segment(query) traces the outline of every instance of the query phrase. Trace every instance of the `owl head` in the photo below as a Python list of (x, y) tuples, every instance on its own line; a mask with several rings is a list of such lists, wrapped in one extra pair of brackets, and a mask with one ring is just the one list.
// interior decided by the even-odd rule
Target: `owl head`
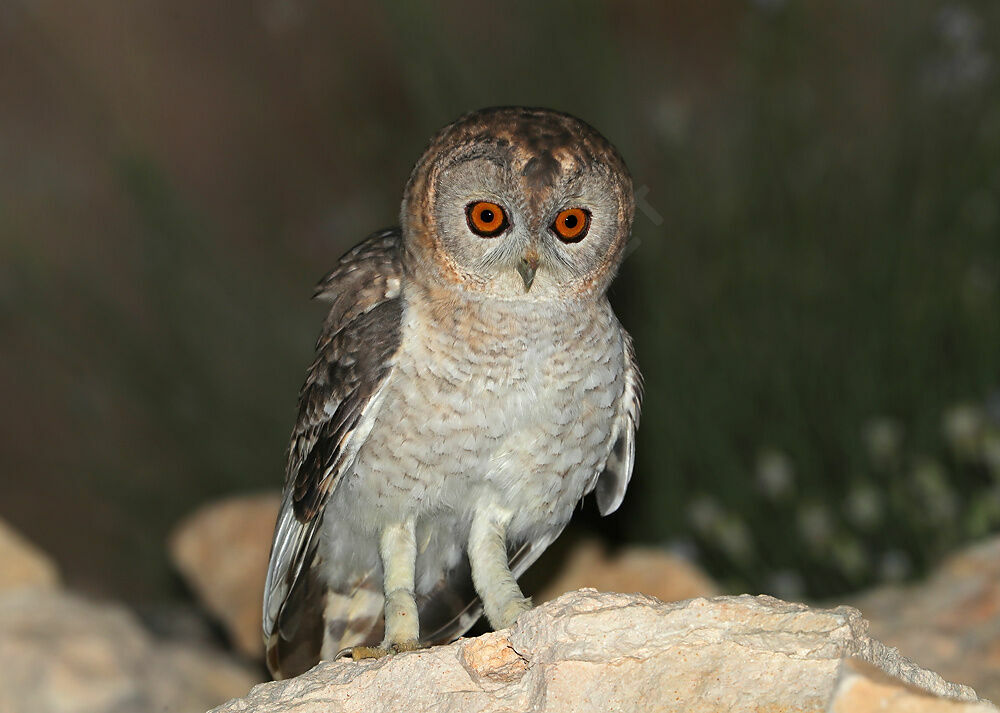
[(630, 233), (635, 200), (630, 175), (618, 151), (592, 127), (569, 115), (543, 109), (503, 107), (480, 110), (463, 117), (437, 133), (413, 170), (402, 201), (401, 218), (406, 266), (414, 280), (486, 297), (513, 300), (565, 300), (603, 294), (619, 266)]

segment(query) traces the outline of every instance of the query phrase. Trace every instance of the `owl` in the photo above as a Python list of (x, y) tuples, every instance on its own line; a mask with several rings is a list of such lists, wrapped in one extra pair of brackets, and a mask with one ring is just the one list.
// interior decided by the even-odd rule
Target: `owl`
[(633, 467), (642, 386), (630, 339), (605, 297), (630, 235), (634, 204), (631, 178), (617, 150), (593, 128), (570, 115), (542, 109), (505, 107), (472, 112), (439, 131), (418, 161), (404, 190), (399, 228), (376, 232), (346, 254), (318, 286), (316, 296), (331, 303), (301, 393), (264, 591), (263, 628), (269, 669), (278, 678), (300, 674), (321, 659), (375, 657), (453, 640), (468, 630), (484, 612), (493, 629), (507, 628), (531, 605), (516, 580), (562, 532), (580, 499), (593, 490), (602, 515), (616, 511), (623, 499)]

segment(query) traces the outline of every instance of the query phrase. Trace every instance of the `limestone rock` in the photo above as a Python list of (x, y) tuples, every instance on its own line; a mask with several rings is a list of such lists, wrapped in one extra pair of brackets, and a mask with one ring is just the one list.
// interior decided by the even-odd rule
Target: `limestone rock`
[(603, 544), (595, 540), (582, 540), (573, 547), (562, 564), (555, 579), (548, 583), (542, 591), (534, 596), (535, 602), (546, 602), (566, 592), (584, 588), (592, 588), (603, 591), (647, 594), (663, 601), (675, 601), (702, 596), (713, 596), (720, 593), (714, 582), (696, 566), (680, 557), (655, 548), (625, 547), (611, 556)]
[(127, 610), (116, 605), (94, 603), (64, 592), (19, 590), (0, 595), (0, 711), (10, 713), (198, 713), (248, 689), (259, 677), (226, 659), (222, 654), (176, 643), (156, 643)]
[(852, 599), (849, 604), (860, 609), (871, 622), (873, 634), (888, 644), (906, 652), (922, 665), (933, 669), (945, 676), (972, 684), (983, 696), (1000, 701), (1000, 536), (983, 542), (952, 555), (923, 582), (910, 586), (888, 586)]
[(223, 623), (237, 649), (250, 657), (259, 658), (263, 655), (261, 616), (263, 589), (272, 535), (280, 502), (280, 495), (269, 494), (234, 497), (202, 508), (181, 523), (172, 534), (169, 544), (171, 559), (208, 610)]
[(352, 711), (368, 713), (438, 711), (744, 711), (823, 711), (855, 701), (896, 700), (896, 691), (904, 692), (906, 707), (879, 709), (917, 711), (997, 711), (966, 686), (948, 683), (868, 636), (866, 623), (854, 608), (814, 609), (764, 596), (722, 597), (665, 603), (644, 595), (609, 594), (586, 589), (564, 595), (523, 615), (513, 628), (448, 645), (376, 660), (324, 662), (298, 678), (256, 686), (247, 697), (217, 707), (213, 713), (254, 713)]
[(0, 592), (21, 588), (44, 589), (53, 589), (59, 584), (59, 575), (54, 561), (46, 554), (36, 547), (3, 521), (0, 519)]
[(920, 688), (891, 677), (876, 667), (858, 659), (846, 659), (829, 706), (829, 713), (883, 713), (887, 711), (901, 713), (989, 713), (996, 710), (992, 705), (984, 701), (971, 701), (933, 696)]

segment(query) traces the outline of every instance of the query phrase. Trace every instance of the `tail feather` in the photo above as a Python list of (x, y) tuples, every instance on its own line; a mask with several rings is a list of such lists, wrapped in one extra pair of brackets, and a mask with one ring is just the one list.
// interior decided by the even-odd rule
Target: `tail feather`
[(356, 646), (375, 646), (382, 641), (384, 630), (383, 619), (384, 597), (371, 571), (357, 581), (346, 594), (335, 591), (331, 589), (327, 591), (324, 640), (322, 655), (323, 660), (332, 660), (346, 650)]
[(316, 567), (310, 567), (298, 580), (288, 595), (273, 629), (266, 639), (266, 663), (272, 675), (277, 679), (289, 678), (305, 672), (319, 661), (323, 640), (323, 614), (324, 588), (318, 579)]

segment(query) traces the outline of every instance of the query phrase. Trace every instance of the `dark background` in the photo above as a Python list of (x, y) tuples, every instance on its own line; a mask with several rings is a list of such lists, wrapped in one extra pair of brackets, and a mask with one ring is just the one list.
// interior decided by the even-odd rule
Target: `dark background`
[(296, 396), (324, 310), (308, 301), (313, 284), (345, 250), (376, 228), (393, 224), (407, 173), (435, 129), (471, 109), (494, 104), (542, 105), (571, 112), (593, 124), (621, 148), (640, 192), (633, 247), (611, 297), (633, 334), (648, 384), (636, 474), (623, 510), (601, 523), (588, 503), (577, 528), (599, 530), (616, 542), (650, 542), (687, 553), (732, 590), (827, 598), (883, 580), (916, 576), (946, 550), (1000, 526), (1000, 129), (1000, 3), (927, 0), (441, 3), (384, 2), (345, 8), (308, 0), (256, 0), (240, 3), (171, 0), (70, 2), (6, 0), (0, 14), (0, 514), (57, 557), (72, 586), (142, 603), (181, 595), (163, 548), (169, 528), (199, 504), (227, 494), (279, 488)]

